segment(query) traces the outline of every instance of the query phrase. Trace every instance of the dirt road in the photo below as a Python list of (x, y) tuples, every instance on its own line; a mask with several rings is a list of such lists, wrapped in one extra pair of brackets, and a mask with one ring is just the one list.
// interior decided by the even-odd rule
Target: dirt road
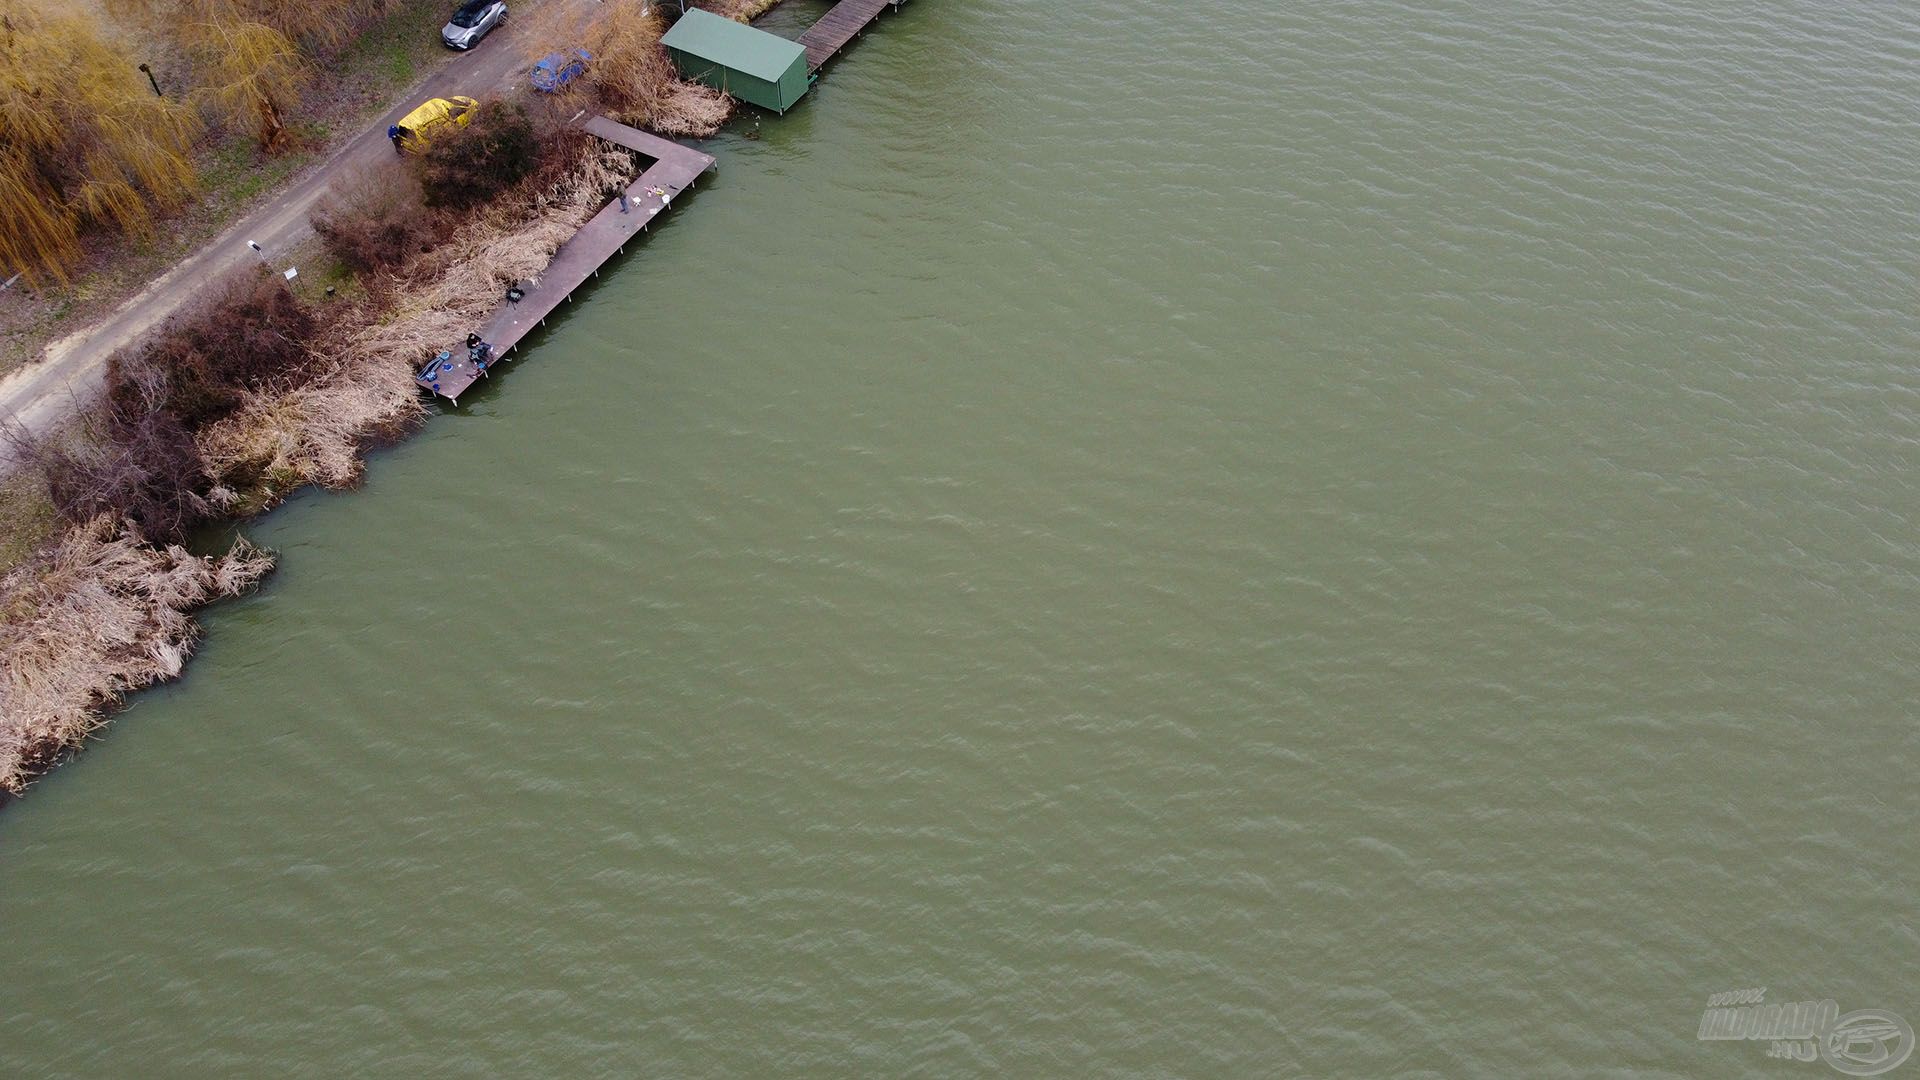
[[(365, 170), (403, 167), (385, 134), (389, 125), (426, 98), (455, 94), (482, 97), (523, 87), (531, 64), (530, 47), (516, 35), (516, 23), (511, 19), (475, 48), (426, 79), (388, 112), (289, 187), (230, 226), (196, 254), (180, 262), (103, 319), (52, 344), (40, 360), (0, 380), (0, 418), (11, 418), (36, 435), (46, 433), (100, 393), (107, 356), (160, 324), (207, 285), (234, 268), (259, 259), (278, 270), (286, 269), (279, 257), (312, 233), (308, 214), (335, 179)], [(12, 463), (0, 449), (0, 470)], [(249, 240), (261, 246), (258, 254), (248, 246)]]

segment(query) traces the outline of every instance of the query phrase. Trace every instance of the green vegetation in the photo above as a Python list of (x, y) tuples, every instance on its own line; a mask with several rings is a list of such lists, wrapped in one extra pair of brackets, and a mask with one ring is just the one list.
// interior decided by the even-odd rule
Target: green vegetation
[(210, 155), (202, 169), (202, 199), (211, 209), (224, 210), (240, 206), (264, 192), (277, 187), (314, 158), (312, 152), (301, 152), (265, 158), (250, 144), (236, 141), (221, 145)]
[[(354, 306), (357, 301), (366, 299), (367, 294), (355, 272), (331, 253), (322, 239), (316, 236), (301, 243), (287, 253), (284, 262), (300, 268), (300, 274), (288, 284), (291, 290), (302, 303), (318, 309), (325, 305), (339, 305)], [(321, 319), (330, 318), (328, 313), (319, 311)], [(363, 309), (356, 307), (355, 313)]]
[(57, 534), (59, 518), (46, 491), (43, 478), (26, 470), (20, 470), (0, 483), (0, 576), (11, 571), (53, 540)]
[(397, 5), (384, 16), (366, 27), (329, 65), (344, 84), (359, 88), (364, 96), (384, 103), (395, 92), (410, 85), (448, 55), (437, 34), (450, 9), (447, 3), (411, 1)]

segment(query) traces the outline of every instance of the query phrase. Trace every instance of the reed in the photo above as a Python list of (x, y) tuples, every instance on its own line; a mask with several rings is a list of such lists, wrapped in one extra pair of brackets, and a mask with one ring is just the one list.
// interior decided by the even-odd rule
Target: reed
[[(646, 11), (640, 0), (607, 0), (605, 14), (585, 29), (584, 45), (594, 58), (587, 70), (585, 92), (591, 95), (600, 110), (613, 119), (668, 135), (704, 138), (716, 134), (733, 109), (732, 99), (716, 89), (678, 79), (673, 63), (659, 42), (667, 27), (659, 11)], [(753, 0), (762, 10), (772, 5), (766, 0)]]
[(301, 485), (350, 486), (361, 476), (361, 454), (368, 443), (403, 433), (426, 414), (411, 375), (429, 356), (460, 341), (498, 306), (507, 286), (540, 274), (560, 245), (605, 204), (610, 192), (631, 180), (632, 162), (625, 152), (592, 138), (566, 138), (535, 174), (434, 247), (397, 270), (373, 276), (368, 290), (384, 302), (331, 320), (332, 330), (316, 340), (310, 379), (287, 392), (251, 394), (233, 414), (200, 433), (199, 448), (205, 468), (234, 504), (254, 511), (271, 505)]
[(742, 22), (748, 22), (766, 12), (778, 4), (781, 0), (702, 0), (697, 6), (723, 17)]
[(125, 693), (178, 674), (200, 633), (189, 612), (215, 599), (247, 592), (271, 567), (273, 558), (242, 540), (218, 559), (196, 556), (177, 545), (153, 546), (114, 517), (104, 515), (68, 531), (54, 548), (0, 579), (0, 762), (0, 789), (13, 795), (99, 726), (104, 708), (118, 704)]

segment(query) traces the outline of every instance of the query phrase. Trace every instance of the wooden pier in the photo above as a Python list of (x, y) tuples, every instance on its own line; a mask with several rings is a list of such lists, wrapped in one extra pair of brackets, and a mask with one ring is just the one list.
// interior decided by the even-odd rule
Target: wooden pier
[(455, 345), (416, 374), (416, 382), (424, 389), (454, 401), (499, 362), (506, 359), (511, 350), (603, 265), (646, 229), (680, 192), (692, 186), (699, 176), (716, 163), (712, 156), (595, 115), (582, 126), (585, 131), (638, 153), (654, 162), (626, 189), (625, 200), (614, 198), (558, 249), (546, 269), (535, 279), (519, 284), (520, 298), (505, 302), (478, 332), (493, 349), (489, 359), (474, 362), (463, 344)]
[(816, 72), (856, 36), (867, 28), (885, 8), (897, 9), (904, 0), (841, 0), (795, 40), (805, 47), (808, 71)]
[[(652, 162), (618, 199), (611, 201), (560, 247), (538, 278), (518, 284), (516, 298), (508, 299), (476, 332), (492, 349), (485, 359), (473, 359), (464, 344), (452, 345), (416, 374), (417, 385), (452, 402), (511, 354), (520, 341), (641, 232), (716, 161), (712, 156), (595, 115), (584, 123), (582, 130), (635, 151)], [(905, 0), (841, 0), (795, 40), (805, 48), (808, 72), (816, 72), (888, 8), (898, 9)]]

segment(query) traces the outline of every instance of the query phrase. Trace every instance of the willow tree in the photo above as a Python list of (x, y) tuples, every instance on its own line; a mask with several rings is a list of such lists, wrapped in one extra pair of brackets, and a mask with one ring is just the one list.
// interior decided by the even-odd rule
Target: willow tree
[(231, 123), (253, 125), (262, 148), (271, 152), (283, 147), (287, 136), (284, 110), (294, 104), (306, 61), (342, 46), (366, 23), (390, 9), (397, 0), (304, 0), (298, 4), (280, 0), (104, 0), (109, 11), (119, 20), (174, 40), (192, 59), (193, 98)]
[(349, 41), (363, 26), (395, 7), (398, 0), (304, 0), (298, 4), (280, 0), (106, 0), (106, 7), (116, 18), (179, 38), (183, 44), (192, 46), (200, 27), (255, 24), (272, 29), (307, 55), (318, 55)]
[(109, 226), (144, 231), (157, 211), (176, 204), (194, 187), (195, 175), (186, 155), (196, 127), (193, 112), (177, 102), (157, 97), (127, 56), (100, 37), (92, 22), (72, 16), (44, 15), (17, 0), (0, 0), (0, 272), (20, 271), (37, 283), (50, 279), (63, 282), (81, 253), (80, 236), (88, 227)]
[(287, 140), (283, 109), (296, 100), (303, 63), (293, 42), (284, 33), (264, 23), (247, 21), (218, 21), (191, 24), (183, 28), (183, 42), (194, 57), (203, 84), (194, 93), (195, 100), (206, 103), (232, 123), (256, 123), (256, 136), (262, 149), (272, 153), (282, 148)]

